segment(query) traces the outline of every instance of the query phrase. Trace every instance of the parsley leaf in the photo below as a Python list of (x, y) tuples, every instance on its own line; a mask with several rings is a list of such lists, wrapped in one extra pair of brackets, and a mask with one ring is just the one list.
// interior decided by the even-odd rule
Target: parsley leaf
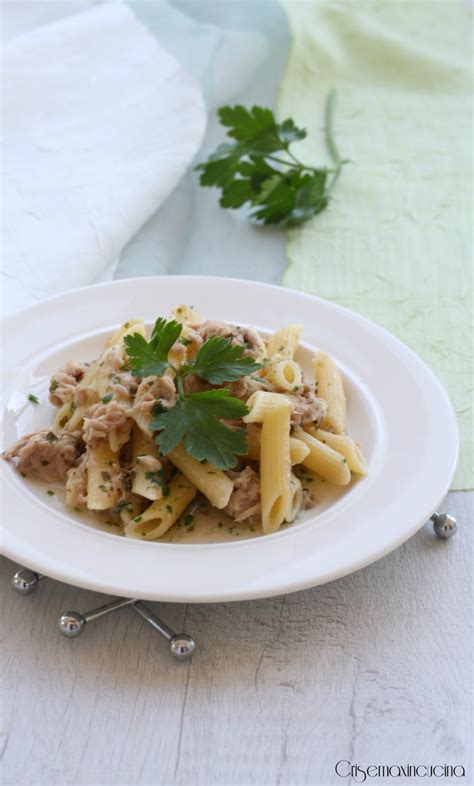
[(156, 439), (161, 452), (166, 455), (182, 441), (187, 452), (199, 461), (206, 461), (220, 469), (229, 469), (237, 464), (237, 455), (244, 455), (247, 451), (245, 430), (232, 430), (222, 423), (221, 419), (239, 419), (249, 412), (244, 402), (229, 395), (228, 389), (220, 389), (186, 395), (179, 399), (175, 405), (165, 412), (159, 412), (153, 415), (150, 425), (152, 429), (160, 432)]
[(28, 401), (34, 404), (39, 404), (39, 400), (34, 394), (30, 393), (29, 393), (27, 397)]
[[(223, 388), (191, 394), (184, 394), (183, 379), (190, 374), (195, 374), (214, 385), (236, 380), (261, 368), (260, 364), (245, 353), (245, 347), (240, 344), (233, 344), (231, 339), (213, 335), (204, 342), (195, 358), (183, 366), (174, 366), (168, 359), (169, 350), (181, 334), (182, 325), (174, 320), (169, 321), (159, 318), (156, 322), (149, 342), (138, 333), (124, 338), (133, 374), (139, 376), (162, 376), (169, 367), (174, 371), (177, 390), (177, 402), (167, 410), (157, 401), (153, 411), (150, 426), (152, 430), (159, 432), (156, 441), (161, 453), (166, 455), (183, 442), (187, 452), (199, 461), (206, 461), (223, 470), (237, 465), (237, 456), (247, 453), (245, 430), (234, 430), (221, 421), (228, 419), (237, 421), (248, 412), (246, 405), (240, 400), (229, 395), (229, 391)], [(165, 477), (151, 471), (145, 475), (150, 482), (162, 485), (164, 497), (166, 484)]]
[(140, 376), (144, 377), (153, 375), (162, 376), (170, 365), (168, 361), (168, 354), (172, 346), (181, 334), (182, 325), (174, 320), (168, 321), (162, 318), (157, 318), (149, 342), (144, 337), (137, 333), (125, 337), (124, 341), (130, 361), (133, 376)]
[(234, 381), (259, 369), (261, 365), (255, 362), (253, 358), (244, 354), (245, 348), (239, 344), (232, 344), (231, 339), (212, 335), (201, 347), (193, 363), (187, 367), (187, 371), (194, 373), (212, 384), (221, 384), (227, 381)]
[(271, 153), (282, 149), (282, 142), (278, 132), (279, 128), (276, 123), (273, 113), (270, 109), (254, 106), (250, 111), (240, 105), (233, 107), (226, 106), (219, 109), (218, 114), (222, 125), (229, 128), (228, 135), (243, 144), (248, 151), (259, 153)]
[(344, 164), (334, 140), (333, 123), (335, 94), (332, 90), (326, 99), (325, 120), (325, 139), (328, 152), (333, 162), (333, 168), (309, 166), (299, 161), (290, 149), (291, 144), (304, 138), (307, 134), (306, 130), (296, 126), (290, 117), (279, 124), (270, 109), (254, 106), (250, 110), (240, 105), (221, 107), (218, 111), (221, 124), (228, 129), (227, 134), (234, 142), (221, 144), (208, 160), (197, 165), (195, 169), (201, 172), (200, 179), (201, 186), (221, 188), (221, 207), (236, 209), (247, 203), (254, 208), (250, 215), (255, 221), (283, 226), (292, 226), (302, 223), (325, 209), (329, 201), (329, 196)]

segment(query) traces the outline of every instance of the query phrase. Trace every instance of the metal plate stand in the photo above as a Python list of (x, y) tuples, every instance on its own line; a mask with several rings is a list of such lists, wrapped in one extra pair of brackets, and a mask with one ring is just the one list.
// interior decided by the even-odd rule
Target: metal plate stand
[[(190, 658), (194, 653), (196, 646), (194, 639), (186, 633), (175, 633), (140, 600), (123, 598), (119, 598), (102, 606), (82, 614), (76, 611), (66, 611), (61, 614), (58, 621), (58, 628), (63, 635), (69, 638), (74, 638), (81, 634), (87, 624), (104, 616), (125, 607), (129, 607), (137, 614), (145, 620), (167, 641), (170, 653), (177, 660), (185, 660)], [(12, 586), (19, 594), (28, 595), (36, 590), (39, 583), (48, 577), (24, 568), (16, 572), (12, 580)]]

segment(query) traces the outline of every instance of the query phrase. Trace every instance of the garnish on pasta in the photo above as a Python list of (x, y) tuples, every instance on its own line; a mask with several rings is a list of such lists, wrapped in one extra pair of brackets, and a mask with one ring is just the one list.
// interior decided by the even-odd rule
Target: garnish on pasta
[(219, 469), (230, 469), (236, 466), (239, 455), (247, 454), (247, 444), (245, 428), (233, 430), (222, 423), (221, 419), (239, 420), (250, 411), (240, 399), (230, 396), (227, 389), (219, 389), (185, 395), (181, 395), (174, 407), (164, 411), (157, 410), (151, 420), (150, 427), (159, 432), (156, 441), (162, 454), (167, 455), (182, 442), (188, 454), (200, 461), (207, 461)]
[(156, 440), (162, 454), (166, 455), (183, 440), (187, 453), (197, 459), (208, 461), (220, 469), (230, 469), (236, 466), (238, 455), (244, 455), (247, 450), (245, 429), (234, 430), (222, 424), (222, 419), (238, 420), (248, 413), (246, 405), (240, 400), (230, 395), (228, 390), (214, 390), (188, 394), (183, 393), (183, 380), (192, 373), (209, 383), (219, 385), (226, 382), (231, 382), (260, 369), (261, 365), (245, 354), (245, 347), (231, 342), (230, 338), (212, 336), (203, 343), (195, 358), (179, 366), (173, 364), (168, 358), (171, 348), (180, 336), (183, 326), (174, 320), (168, 321), (160, 317), (156, 320), (149, 342), (140, 334), (125, 336), (124, 341), (134, 376), (163, 375), (169, 368), (174, 372), (179, 397), (174, 407), (164, 410), (158, 405), (155, 409), (150, 428), (160, 432)]

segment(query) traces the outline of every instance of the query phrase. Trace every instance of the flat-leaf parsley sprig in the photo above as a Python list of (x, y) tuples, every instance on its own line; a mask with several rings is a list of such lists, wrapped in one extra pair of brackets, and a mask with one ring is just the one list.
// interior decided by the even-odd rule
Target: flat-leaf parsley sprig
[(241, 105), (221, 107), (218, 111), (221, 124), (229, 129), (226, 134), (235, 142), (221, 144), (207, 161), (197, 165), (196, 170), (201, 171), (200, 180), (201, 186), (218, 187), (222, 191), (220, 202), (222, 207), (236, 209), (248, 202), (255, 209), (250, 217), (265, 224), (275, 224), (286, 226), (298, 225), (324, 210), (328, 203), (330, 194), (345, 162), (340, 155), (334, 138), (333, 123), (335, 103), (335, 92), (331, 91), (326, 98), (324, 135), (327, 149), (333, 163), (333, 168), (320, 167), (316, 168), (302, 163), (294, 154), (290, 146), (293, 142), (304, 139), (307, 135), (306, 130), (297, 127), (291, 117), (278, 124), (271, 109), (254, 106), (250, 111)]
[(182, 325), (176, 321), (157, 318), (149, 341), (139, 334), (127, 335), (124, 340), (133, 375), (142, 377), (151, 375), (162, 376), (169, 367), (174, 371), (178, 394), (178, 400), (174, 406), (165, 410), (157, 402), (150, 425), (153, 430), (159, 432), (156, 439), (160, 452), (166, 455), (182, 441), (189, 455), (201, 461), (207, 461), (220, 469), (229, 469), (236, 465), (238, 456), (247, 453), (245, 430), (234, 430), (222, 423), (222, 419), (238, 420), (248, 413), (248, 407), (240, 400), (231, 396), (226, 388), (188, 394), (184, 392), (183, 381), (189, 374), (195, 374), (213, 385), (234, 381), (261, 368), (261, 364), (245, 354), (244, 346), (232, 344), (231, 339), (212, 336), (202, 345), (194, 359), (179, 367), (173, 365), (167, 358), (171, 348), (181, 335)]

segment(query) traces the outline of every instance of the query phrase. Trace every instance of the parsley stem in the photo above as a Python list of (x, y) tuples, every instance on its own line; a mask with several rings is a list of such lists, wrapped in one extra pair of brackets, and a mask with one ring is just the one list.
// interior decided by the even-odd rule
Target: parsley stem
[(285, 165), (286, 166), (293, 168), (301, 168), (301, 166), (300, 162), (296, 162), (296, 166), (290, 161), (282, 159), (278, 157), (267, 154), (265, 154), (265, 158)]
[(289, 146), (288, 145), (287, 152), (288, 154), (299, 167), (304, 166), (301, 164), (303, 163), (299, 161), (289, 148)]
[(289, 150), (287, 150), (288, 154), (292, 157), (295, 163), (279, 158), (275, 156), (265, 154), (265, 159), (273, 161), (283, 164), (291, 169), (295, 169), (301, 171), (310, 171), (316, 173), (323, 171), (337, 171), (335, 170), (329, 170), (322, 168), (316, 168), (308, 166), (299, 161), (293, 156)]
[(325, 139), (327, 148), (335, 165), (333, 177), (326, 190), (326, 194), (330, 193), (334, 187), (341, 172), (343, 164), (347, 162), (341, 158), (334, 136), (334, 115), (336, 99), (336, 92), (334, 88), (327, 94), (325, 109)]

